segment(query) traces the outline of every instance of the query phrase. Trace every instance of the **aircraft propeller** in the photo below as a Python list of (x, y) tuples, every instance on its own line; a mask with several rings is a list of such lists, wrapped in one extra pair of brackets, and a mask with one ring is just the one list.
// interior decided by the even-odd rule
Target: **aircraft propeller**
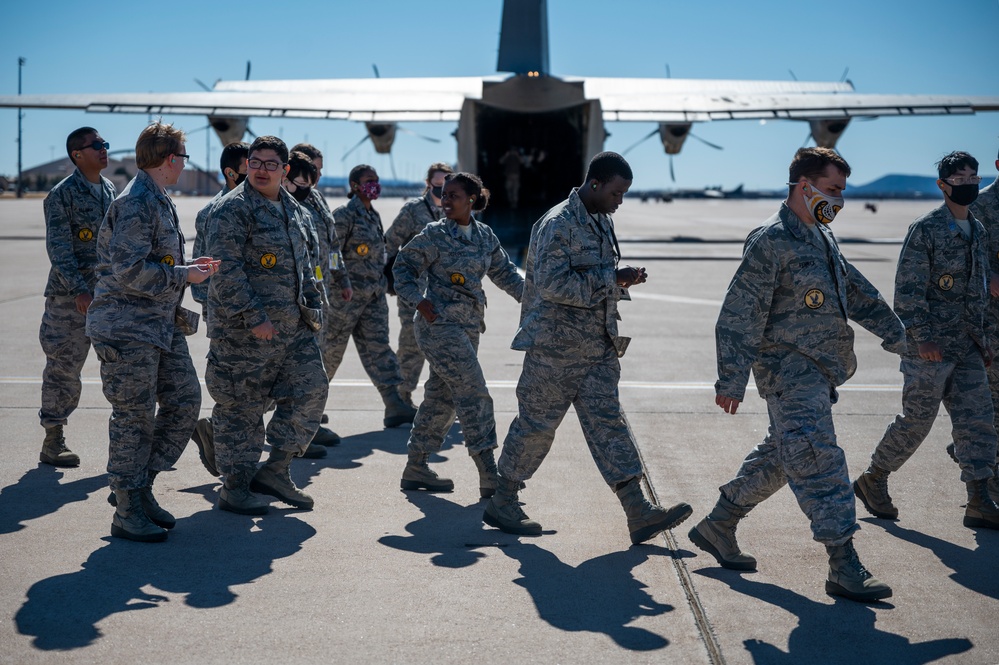
[[(649, 139), (661, 133), (661, 128), (656, 128), (636, 142), (624, 150), (621, 154), (625, 156), (631, 151)], [(722, 146), (718, 145), (691, 133), (686, 135), (712, 148), (719, 150), (724, 150)], [(667, 152), (671, 181), (676, 182), (673, 160), (673, 154)]]

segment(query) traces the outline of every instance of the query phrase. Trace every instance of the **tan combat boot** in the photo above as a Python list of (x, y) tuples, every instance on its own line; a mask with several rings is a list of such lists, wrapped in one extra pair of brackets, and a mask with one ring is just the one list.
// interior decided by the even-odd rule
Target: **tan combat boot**
[(141, 490), (137, 489), (130, 490), (115, 490), (116, 508), (112, 521), (111, 530), (112, 536), (140, 542), (161, 542), (167, 539), (167, 531), (151, 521), (142, 508)]
[(859, 602), (871, 602), (893, 596), (891, 588), (873, 576), (862, 564), (854, 547), (852, 538), (844, 544), (839, 546), (826, 546), (829, 557), (830, 568), (825, 587), (827, 594), (844, 597)]
[(428, 465), (429, 453), (422, 453), (409, 450), (408, 461), (403, 473), (400, 486), (404, 490), (424, 490), (430, 492), (452, 492), (455, 485), (451, 479), (439, 477)]
[(40, 461), (44, 463), (59, 467), (76, 467), (80, 465), (80, 458), (66, 446), (61, 424), (44, 429), (46, 433), (40, 455)]
[(479, 473), (479, 486), (481, 498), (489, 498), (493, 496), (496, 490), (499, 476), (493, 449), (487, 449), (471, 457)]
[(524, 484), (498, 476), (496, 492), (487, 504), (482, 518), (485, 523), (510, 534), (533, 536), (541, 535), (543, 529), (539, 523), (529, 518), (523, 510), (518, 499), (518, 493)]
[(722, 567), (734, 570), (757, 570), (757, 561), (751, 554), (741, 551), (736, 538), (736, 524), (753, 508), (740, 506), (731, 502), (722, 495), (709, 515), (691, 529), (688, 535), (690, 539), (696, 546), (712, 555)]
[(417, 409), (407, 404), (401, 397), (397, 386), (390, 386), (380, 391), (382, 396), (385, 407), (385, 415), (383, 421), (384, 428), (394, 428), (414, 421), (417, 411)]
[(888, 492), (888, 476), (890, 472), (876, 466), (872, 463), (869, 467), (853, 484), (854, 493), (861, 501), (867, 510), (874, 516), (885, 519), (896, 519), (898, 515), (898, 510), (893, 504), (892, 499)]
[(256, 473), (250, 483), (250, 491), (272, 496), (288, 504), (300, 509), (311, 510), (315, 504), (312, 497), (300, 490), (294, 483), (290, 477), (290, 464), (293, 457), (292, 453), (273, 448), (267, 462)]
[(649, 503), (643, 494), (640, 479), (636, 477), (615, 487), (615, 491), (628, 517), (628, 525), (632, 544), (639, 544), (647, 541), (663, 531), (674, 528), (688, 518), (692, 513), (692, 507), (682, 502), (668, 509)]
[(999, 529), (999, 508), (990, 496), (988, 489), (988, 478), (966, 482), (968, 499), (965, 515), (963, 521), (964, 526), (972, 528), (980, 528)]
[(220, 491), (218, 506), (220, 510), (246, 515), (263, 515), (268, 513), (268, 505), (257, 496), (250, 492), (249, 487), (251, 478), (256, 469), (240, 469), (226, 477), (223, 486)]

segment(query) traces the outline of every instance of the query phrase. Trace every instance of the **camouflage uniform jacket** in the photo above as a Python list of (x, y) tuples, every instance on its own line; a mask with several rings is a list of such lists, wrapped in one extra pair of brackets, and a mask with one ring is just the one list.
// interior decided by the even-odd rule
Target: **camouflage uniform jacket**
[(617, 253), (614, 240), (612, 219), (606, 215), (590, 216), (574, 188), (567, 199), (550, 210), (533, 226), (528, 252), (520, 324), (512, 344), (512, 349), (525, 351), (535, 346), (543, 347), (570, 344), (576, 341), (609, 339), (616, 344), (619, 339), (617, 302), (622, 299), (628, 299), (627, 292), (616, 284)]
[[(999, 275), (999, 185), (999, 177), (993, 183), (981, 190), (977, 199), (969, 208), (970, 212), (984, 227), (989, 238), (988, 249), (991, 272)], [(999, 299), (991, 298), (989, 310), (990, 339), (994, 338), (999, 332)]]
[(355, 196), (346, 204), (333, 211), (336, 233), (341, 243), (343, 259), (351, 286), (358, 295), (365, 297), (385, 292), (387, 285), (384, 269), (387, 256), (385, 239), (379, 214), (374, 209), (366, 210), (359, 197)]
[(443, 215), (438, 207), (433, 204), (432, 195), (429, 191), (422, 197), (415, 198), (405, 203), (390, 227), (386, 233), (387, 252), (390, 258), (397, 255), (402, 247), (408, 243), (428, 225), (441, 219)]
[(184, 252), (184, 240), (174, 204), (145, 171), (140, 171), (112, 203), (99, 230), (97, 245), (98, 252), (97, 281), (94, 298), (87, 315), (87, 335), (96, 340), (148, 343), (169, 351), (172, 346), (176, 316), (187, 282)]
[(472, 219), (471, 237), (466, 239), (455, 221), (445, 219), (428, 225), (399, 252), (393, 271), (398, 297), (407, 305), (413, 308), (424, 298), (424, 291), (420, 287), (420, 280), (425, 274), (427, 279), (426, 297), (433, 305), (441, 322), (455, 324), (485, 332), (484, 313), (487, 302), (481, 279), (486, 275), (498, 286), (520, 302), (523, 291), (524, 281), (490, 227)]
[(245, 180), (222, 199), (212, 215), (215, 224), (208, 249), (212, 257), (221, 261), (218, 273), (211, 278), (208, 302), (208, 337), (223, 338), (226, 330), (249, 330), (270, 320), (280, 335), (292, 335), (302, 324), (303, 308), (322, 310), (322, 291), (317, 281), (313, 259), (311, 214), (281, 187), (279, 194), (284, 214)]
[(925, 342), (933, 342), (939, 345), (945, 360), (952, 360), (966, 353), (968, 337), (982, 350), (989, 349), (985, 326), (989, 295), (989, 266), (987, 245), (988, 241), (984, 227), (970, 214), (972, 237), (970, 241), (964, 237), (946, 204), (915, 220), (910, 227), (902, 247), (896, 275), (894, 307), (906, 328), (909, 343), (908, 356), (918, 356), (918, 345)]
[(101, 176), (102, 197), (98, 199), (82, 173), (77, 169), (53, 188), (43, 202), (46, 225), (46, 246), (51, 266), (44, 292), (44, 296), (74, 296), (92, 293), (96, 282), (97, 249), (95, 240), (105, 213), (116, 194), (113, 183)]
[(343, 260), (341, 244), (336, 230), (333, 214), (321, 193), (314, 187), (303, 204), (312, 214), (319, 245), (320, 267), (324, 280), (330, 290), (330, 298), (334, 295), (332, 291), (334, 287), (342, 290), (351, 286)]
[[(223, 188), (196, 215), (195, 228), (196, 233), (193, 245), (193, 257), (198, 258), (205, 256), (208, 245), (209, 221), (214, 208), (230, 190)], [(207, 302), (209, 282), (207, 280), (199, 284), (192, 284), (190, 288), (191, 294), (195, 301), (203, 304)]]
[(793, 381), (796, 373), (818, 370), (834, 388), (852, 377), (858, 364), (853, 349), (854, 333), (847, 320), (852, 319), (882, 339), (884, 349), (901, 354), (905, 344), (902, 324), (874, 286), (843, 256), (828, 226), (818, 225), (820, 238), (783, 203), (777, 214), (748, 235), (742, 261), (729, 285), (716, 327), (718, 379), (715, 393), (743, 401), (751, 368), (761, 397), (778, 392), (783, 381)]

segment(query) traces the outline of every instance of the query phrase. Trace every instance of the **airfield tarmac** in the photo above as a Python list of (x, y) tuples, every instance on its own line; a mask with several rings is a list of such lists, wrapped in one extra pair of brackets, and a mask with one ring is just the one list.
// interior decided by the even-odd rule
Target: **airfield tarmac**
[[(735, 418), (714, 406), (714, 321), (747, 233), (775, 211), (777, 201), (717, 200), (643, 204), (629, 198), (615, 217), (625, 263), (646, 266), (650, 277), (622, 307), (622, 333), (634, 338), (622, 365), (621, 397), (641, 447), (650, 487), (661, 503), (690, 502), (695, 512), (685, 524), (644, 546), (630, 546), (623, 513), (589, 457), (575, 416), (564, 420), (549, 458), (521, 496), (528, 513), (546, 528), (540, 538), (517, 538), (483, 526), (474, 467), (466, 457), (457, 425), (434, 466), (457, 484), (451, 495), (399, 492), (408, 429), (382, 430), (382, 402), (350, 350), (331, 388), (327, 412), (343, 443), (322, 460), (295, 460), (292, 477), (316, 499), (316, 510), (302, 513), (274, 503), (270, 515), (252, 519), (216, 510), (217, 483), (203, 468), (192, 443), (174, 470), (156, 481), (159, 500), (180, 519), (165, 544), (140, 544), (110, 538), (105, 469), (109, 407), (101, 392), (98, 362), (92, 353), (85, 368), (83, 398), (67, 429), (68, 445), (83, 458), (77, 469), (58, 469), (37, 463), (42, 433), (36, 417), (44, 358), (36, 341), (47, 269), (41, 199), (0, 201), (0, 316), (5, 323), (0, 386), (0, 426), (6, 434), (0, 466), (0, 663), (604, 663), (999, 663), (999, 532), (963, 528), (964, 485), (944, 450), (951, 429), (943, 412), (925, 444), (890, 483), (901, 518), (895, 522), (871, 519), (861, 507), (857, 547), (864, 563), (895, 590), (888, 602), (866, 606), (824, 595), (827, 558), (787, 488), (754, 510), (739, 528), (740, 543), (760, 560), (758, 573), (728, 572), (691, 544), (685, 533), (706, 513), (768, 424), (764, 402), (751, 392)], [(833, 411), (853, 478), (865, 468), (872, 448), (901, 403), (898, 361), (858, 327), (859, 369)], [(891, 300), (896, 257), (909, 222), (937, 202), (885, 202), (874, 215), (850, 199), (833, 226), (847, 256)], [(523, 356), (509, 349), (520, 306), (492, 287), (479, 357), (490, 385), (501, 440), (517, 408), (514, 390)], [(190, 248), (195, 213), (207, 199), (176, 200)], [(203, 376), (207, 340), (202, 332), (189, 339), (196, 367)], [(377, 205), (387, 226), (402, 202), (387, 199)], [(204, 390), (203, 415), (213, 403)]]

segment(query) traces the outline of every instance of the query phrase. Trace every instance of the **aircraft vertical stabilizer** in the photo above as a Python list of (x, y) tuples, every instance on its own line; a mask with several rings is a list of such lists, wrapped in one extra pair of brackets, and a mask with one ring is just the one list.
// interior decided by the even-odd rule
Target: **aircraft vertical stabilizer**
[(549, 72), (549, 57), (547, 11), (546, 0), (504, 0), (498, 62), (497, 67), (498, 71), (525, 74), (533, 72), (546, 76)]

